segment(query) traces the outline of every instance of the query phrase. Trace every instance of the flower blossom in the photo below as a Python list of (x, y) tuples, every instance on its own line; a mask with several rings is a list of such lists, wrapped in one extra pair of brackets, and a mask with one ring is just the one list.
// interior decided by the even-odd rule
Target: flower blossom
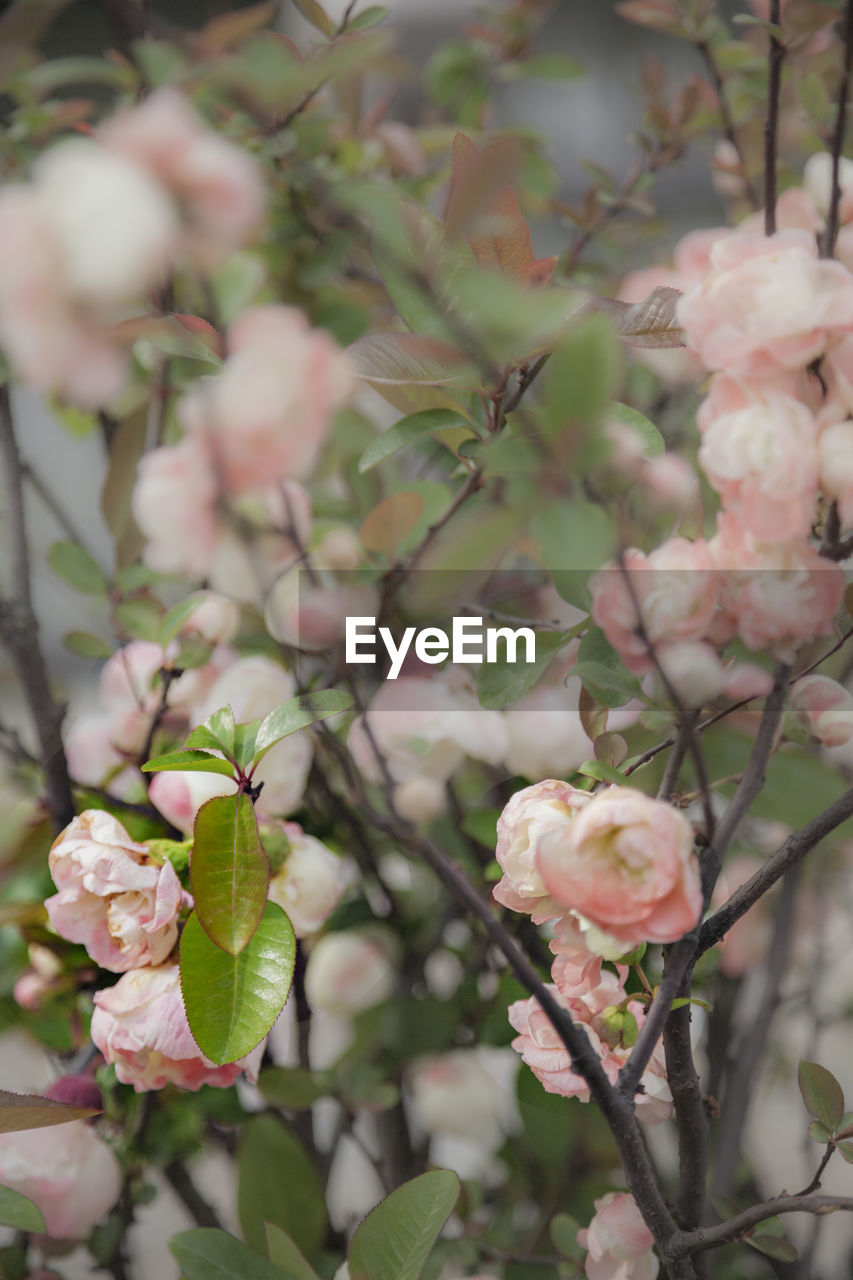
[(79, 1120), (61, 1125), (0, 1134), (0, 1184), (24, 1195), (40, 1208), (44, 1216), (47, 1236), (60, 1239), (80, 1239), (87, 1236), (93, 1227), (104, 1218), (118, 1201), (123, 1183), (121, 1167), (112, 1149), (85, 1120)]
[(643, 1220), (633, 1196), (625, 1193), (610, 1193), (594, 1201), (596, 1212), (588, 1227), (579, 1231), (577, 1241), (586, 1250), (585, 1273), (587, 1280), (655, 1280), (659, 1272), (659, 1261), (652, 1251), (653, 1245), (652, 1233)]
[(496, 858), (504, 874), (493, 890), (494, 899), (512, 910), (529, 912), (535, 924), (565, 914), (566, 908), (551, 898), (536, 864), (539, 845), (546, 832), (555, 831), (566, 837), (578, 814), (591, 799), (589, 793), (557, 780), (548, 779), (514, 793), (498, 819)]
[(177, 919), (184, 897), (176, 874), (168, 860), (158, 865), (151, 860), (146, 845), (134, 843), (120, 823), (107, 811), (89, 810), (74, 819), (53, 844), (49, 856), (50, 870), (59, 892), (47, 899), (45, 904), (53, 929), (68, 940), (83, 944), (97, 964), (116, 973), (163, 962), (177, 941)]

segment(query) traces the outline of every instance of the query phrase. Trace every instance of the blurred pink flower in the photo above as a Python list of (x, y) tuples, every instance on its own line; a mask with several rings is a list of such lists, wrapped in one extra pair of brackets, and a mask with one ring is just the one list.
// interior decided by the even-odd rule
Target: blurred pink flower
[(35, 1202), (44, 1214), (47, 1235), (56, 1238), (82, 1239), (111, 1210), (118, 1200), (122, 1186), (122, 1171), (115, 1154), (93, 1127), (84, 1121), (75, 1121), (61, 1125), (0, 1134), (0, 1183), (19, 1192)]
[(587, 1280), (655, 1280), (659, 1271), (659, 1261), (652, 1251), (653, 1241), (652, 1233), (645, 1224), (633, 1196), (626, 1193), (610, 1193), (595, 1201), (596, 1212), (588, 1227), (578, 1232), (578, 1243), (587, 1250), (585, 1273)]

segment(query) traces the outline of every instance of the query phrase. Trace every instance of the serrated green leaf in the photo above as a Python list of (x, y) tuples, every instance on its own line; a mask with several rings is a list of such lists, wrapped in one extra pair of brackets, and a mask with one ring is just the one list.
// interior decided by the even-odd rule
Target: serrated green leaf
[(238, 1152), (238, 1183), (237, 1204), (242, 1233), (249, 1244), (260, 1251), (266, 1249), (266, 1225), (272, 1223), (286, 1233), (302, 1254), (312, 1256), (321, 1245), (326, 1233), (326, 1215), (323, 1187), (312, 1160), (296, 1137), (277, 1119), (270, 1115), (260, 1115), (249, 1120), (244, 1129)]
[(262, 722), (260, 718), (250, 722), (236, 725), (234, 738), (233, 755), (241, 769), (247, 769), (254, 757), (258, 731)]
[(604, 413), (608, 421), (618, 422), (627, 426), (637, 433), (642, 439), (647, 457), (657, 456), (665, 452), (665, 442), (658, 428), (644, 415), (634, 408), (619, 402), (611, 402)]
[(456, 1174), (442, 1169), (428, 1172), (403, 1184), (382, 1201), (359, 1225), (350, 1243), (348, 1254), (349, 1269), (353, 1280), (416, 1280), (458, 1198), (460, 1183)]
[(254, 760), (258, 761), (280, 740), (317, 722), (349, 710), (353, 703), (352, 696), (339, 690), (329, 689), (291, 699), (272, 711), (261, 723), (257, 732)]
[(829, 1070), (817, 1063), (801, 1060), (798, 1069), (798, 1082), (805, 1106), (810, 1115), (834, 1132), (844, 1115), (844, 1098), (843, 1091), (838, 1081)]
[(267, 1253), (271, 1261), (284, 1269), (293, 1280), (321, 1280), (307, 1260), (287, 1233), (274, 1223), (266, 1222), (266, 1231)]
[(220, 749), (228, 755), (233, 755), (236, 728), (233, 712), (230, 705), (218, 709), (211, 714), (204, 723), (204, 727), (208, 729), (216, 740)]
[(536, 632), (536, 661), (529, 663), (519, 659), (525, 653), (525, 646), (519, 642), (517, 650), (519, 661), (508, 663), (505, 658), (496, 662), (483, 662), (479, 668), (477, 678), (477, 692), (481, 705), (489, 709), (502, 709), (516, 701), (533, 686), (546, 669), (555, 653), (567, 643), (568, 637), (563, 632)]
[(80, 631), (72, 631), (65, 634), (63, 638), (63, 643), (68, 650), (80, 657), (94, 659), (109, 658), (112, 653), (112, 647), (99, 637), (92, 634)]
[(418, 439), (443, 429), (468, 425), (460, 412), (441, 408), (426, 410), (408, 415), (375, 438), (364, 452), (359, 461), (359, 472), (363, 474), (383, 460)]
[(200, 1228), (179, 1233), (170, 1240), (169, 1248), (179, 1265), (185, 1280), (290, 1280), (286, 1272), (235, 1237), (221, 1230), (210, 1228)]
[(180, 947), (181, 984), (187, 1017), (192, 1034), (201, 1051), (218, 1065), (234, 1061), (247, 1055), (268, 1033), (284, 1005), (291, 986), (295, 954), (295, 940), (292, 927), (285, 913), (275, 904), (267, 903), (262, 920), (247, 946), (236, 956), (229, 955), (209, 940), (193, 911), (184, 927)]
[(193, 729), (185, 740), (184, 747), (188, 749), (196, 749), (216, 751), (221, 751), (221, 744), (216, 736), (206, 724), (202, 724)]
[(107, 595), (107, 584), (103, 572), (91, 555), (76, 543), (69, 541), (57, 541), (52, 544), (47, 553), (47, 562), (53, 572), (78, 591), (86, 595), (101, 596)]
[(319, 1098), (328, 1096), (333, 1090), (333, 1076), (328, 1072), (313, 1072), (297, 1067), (270, 1067), (261, 1072), (258, 1082), (259, 1091), (269, 1102), (289, 1110), (304, 1110), (311, 1107)]
[(212, 943), (236, 957), (247, 945), (263, 917), (269, 882), (269, 862), (260, 840), (253, 804), (246, 793), (229, 796), (213, 797), (200, 807), (195, 819), (192, 857), (190, 865), (190, 884), (197, 919)]
[(0, 1185), (0, 1225), (22, 1231), (42, 1234), (46, 1229), (43, 1213), (35, 1203), (14, 1189)]
[(215, 773), (234, 778), (234, 767), (227, 761), (201, 750), (188, 750), (168, 753), (154, 758), (142, 765), (142, 772), (178, 771)]

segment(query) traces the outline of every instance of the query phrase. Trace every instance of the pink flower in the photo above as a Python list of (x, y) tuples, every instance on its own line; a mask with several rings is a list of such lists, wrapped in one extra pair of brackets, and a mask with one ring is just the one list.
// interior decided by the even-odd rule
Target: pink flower
[(643, 1220), (633, 1196), (625, 1193), (610, 1193), (595, 1201), (596, 1212), (588, 1227), (578, 1232), (578, 1243), (587, 1250), (585, 1273), (587, 1280), (655, 1280), (659, 1271), (659, 1261), (653, 1253), (653, 1236)]
[(0, 1183), (19, 1192), (35, 1202), (44, 1214), (47, 1235), (56, 1238), (82, 1239), (111, 1210), (118, 1200), (122, 1186), (122, 1171), (115, 1154), (93, 1127), (83, 1120), (57, 1126), (0, 1134)]
[(697, 460), (724, 505), (756, 539), (763, 541), (784, 541), (808, 535), (814, 521), (818, 476), (817, 427), (812, 413), (798, 399), (771, 391), (755, 397), (751, 406), (713, 418), (705, 431)]
[(198, 593), (198, 604), (182, 628), (182, 635), (197, 635), (203, 640), (212, 645), (228, 644), (236, 635), (240, 621), (240, 611), (234, 601), (211, 591)]
[(554, 928), (554, 936), (549, 945), (556, 958), (552, 965), (552, 979), (561, 995), (568, 999), (579, 997), (600, 985), (602, 976), (602, 958), (590, 950), (584, 939), (583, 932), (574, 916), (568, 915), (558, 920)]
[(269, 899), (280, 906), (289, 917), (297, 937), (302, 938), (318, 931), (328, 919), (338, 902), (346, 885), (343, 861), (318, 839), (305, 833), (298, 823), (287, 822), (282, 825), (290, 846), (282, 866), (271, 878), (269, 888)]
[(55, 841), (49, 855), (50, 870), (59, 892), (45, 901), (53, 929), (68, 940), (83, 944), (97, 965), (115, 972), (163, 962), (177, 941), (177, 918), (184, 897), (175, 872), (168, 860), (159, 866), (151, 861), (146, 845), (134, 843), (114, 816), (102, 810), (88, 810), (75, 819)]
[(597, 572), (590, 580), (594, 619), (629, 670), (639, 674), (651, 670), (654, 664), (644, 640), (638, 633), (638, 604), (647, 639), (652, 645), (704, 639), (711, 627), (717, 605), (717, 586), (713, 560), (705, 541), (692, 542), (677, 537), (663, 544), (648, 556), (633, 548), (624, 555), (624, 569), (630, 576), (630, 587), (621, 568), (611, 566)]
[(312, 1008), (327, 1013), (350, 1015), (372, 1007), (386, 1000), (394, 991), (395, 977), (388, 950), (376, 936), (354, 930), (347, 932), (331, 932), (319, 937), (309, 954), (305, 977), (306, 995)]
[(267, 629), (278, 642), (311, 652), (327, 650), (343, 638), (347, 616), (376, 616), (380, 603), (378, 590), (374, 583), (340, 580), (332, 573), (319, 567), (319, 557), (312, 557), (313, 576), (302, 566), (292, 566), (276, 581), (267, 600), (264, 615)]
[(203, 380), (186, 393), (179, 407), (179, 416), (186, 433), (205, 440), (225, 489), (234, 495), (290, 478), (303, 479), (313, 471), (331, 427), (332, 414), (351, 394), (356, 383), (348, 360), (325, 331), (312, 330), (303, 314), (296, 309), (272, 304), (244, 312), (228, 333), (228, 358), (218, 376)]
[(220, 520), (216, 506), (219, 486), (215, 472), (202, 440), (185, 438), (179, 444), (162, 446), (146, 454), (139, 462), (132, 500), (133, 517), (146, 539), (144, 558), (149, 567), (165, 573), (184, 573), (197, 578), (206, 577), (210, 568), (218, 545)]
[(843, 527), (849, 527), (853, 522), (853, 420), (847, 418), (826, 425), (821, 432), (818, 441), (818, 450), (820, 469), (820, 487), (828, 497), (837, 500)]
[(711, 252), (711, 272), (705, 280), (688, 291), (678, 304), (678, 316), (685, 330), (689, 347), (698, 353), (706, 367), (753, 377), (767, 377), (783, 370), (804, 368), (853, 327), (853, 276), (840, 263), (818, 258), (814, 237), (805, 231), (790, 230), (768, 237), (748, 232), (738, 232), (717, 242)]
[(590, 948), (613, 958), (643, 942), (673, 942), (691, 929), (701, 916), (702, 900), (698, 861), (693, 850), (693, 831), (683, 814), (671, 806), (628, 787), (609, 787), (595, 795), (570, 824), (545, 830), (537, 841), (535, 863), (549, 895), (565, 911), (574, 911), (609, 936), (603, 940), (591, 935)]
[(216, 1087), (229, 1087), (244, 1069), (249, 1080), (255, 1081), (263, 1050), (263, 1043), (240, 1061), (217, 1066), (201, 1053), (191, 1034), (184, 1009), (177, 963), (129, 971), (112, 987), (95, 993), (91, 1029), (92, 1040), (107, 1062), (114, 1065), (119, 1082), (132, 1085), (138, 1093), (159, 1089), (170, 1083), (195, 1092), (206, 1083)]
[(261, 227), (267, 206), (262, 172), (256, 160), (243, 149), (205, 127), (180, 92), (163, 87), (136, 106), (128, 109), (103, 125), (97, 133), (108, 152), (131, 161), (148, 172), (167, 191), (182, 212), (185, 228), (181, 250), (206, 271), (217, 265), (252, 238)]
[(514, 911), (529, 912), (535, 924), (565, 914), (565, 908), (550, 897), (537, 865), (537, 853), (541, 841), (548, 831), (556, 833), (565, 840), (578, 814), (591, 799), (590, 794), (561, 781), (548, 779), (518, 791), (510, 799), (498, 820), (496, 858), (503, 871), (502, 878), (493, 890), (494, 899)]
[(802, 644), (820, 635), (831, 634), (833, 617), (841, 601), (845, 584), (844, 574), (838, 567), (820, 556), (816, 549), (804, 541), (781, 544), (759, 544), (729, 512), (718, 515), (716, 536), (709, 545), (720, 570), (720, 601), (725, 615), (749, 649), (772, 652), (783, 661), (792, 661)]
[(237, 785), (234, 779), (221, 774), (177, 771), (164, 771), (153, 775), (149, 788), (149, 797), (151, 802), (167, 821), (187, 836), (192, 836), (196, 814), (203, 803), (215, 797), (234, 794)]
[(838, 682), (826, 676), (813, 674), (796, 681), (791, 690), (790, 707), (802, 720), (810, 733), (826, 747), (844, 746), (853, 736), (853, 696)]
[(710, 644), (699, 642), (683, 642), (675, 645), (661, 647), (658, 652), (658, 659), (669, 684), (675, 690), (683, 704), (689, 708), (698, 708), (724, 694), (737, 700), (747, 697), (765, 696), (772, 687), (772, 676), (755, 664), (730, 662), (725, 665)]
[[(571, 1014), (573, 1021), (582, 1027), (609, 1080), (614, 1083), (631, 1052), (618, 1033), (614, 1033), (613, 1013), (624, 1007), (640, 1027), (646, 1015), (637, 1001), (627, 1001), (623, 984), (625, 969), (618, 975), (602, 971), (598, 985), (585, 989), (581, 995), (569, 997), (562, 994), (556, 986), (548, 988), (556, 1000)], [(519, 1034), (512, 1042), (512, 1046), (539, 1079), (546, 1091), (588, 1102), (590, 1097), (589, 1087), (581, 1076), (574, 1072), (569, 1054), (546, 1014), (534, 997), (513, 1003), (508, 1010), (509, 1022)], [(637, 1117), (645, 1123), (656, 1124), (668, 1118), (672, 1111), (672, 1096), (666, 1077), (662, 1046), (659, 1042), (642, 1077), (643, 1091), (636, 1096)]]

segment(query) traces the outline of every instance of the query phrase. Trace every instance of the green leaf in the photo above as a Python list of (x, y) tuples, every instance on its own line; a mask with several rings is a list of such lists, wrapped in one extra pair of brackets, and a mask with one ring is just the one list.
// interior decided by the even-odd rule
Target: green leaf
[[(533, 686), (545, 670), (554, 654), (567, 643), (568, 639), (564, 632), (536, 632), (536, 659), (531, 664), (521, 660), (509, 664), (504, 658), (496, 662), (481, 664), (477, 677), (477, 692), (481, 705), (489, 709), (502, 709), (516, 701)], [(518, 650), (519, 658), (524, 652), (524, 646), (519, 643)], [(504, 641), (504, 656), (506, 653), (506, 645)]]
[(238, 1151), (238, 1181), (237, 1204), (242, 1233), (248, 1244), (260, 1251), (266, 1248), (266, 1224), (270, 1223), (281, 1229), (304, 1255), (311, 1257), (322, 1244), (326, 1234), (326, 1216), (323, 1187), (313, 1163), (297, 1138), (277, 1119), (269, 1114), (251, 1118), (244, 1128)]
[(201, 1051), (218, 1065), (235, 1061), (250, 1052), (269, 1031), (284, 1005), (291, 985), (295, 955), (295, 940), (291, 924), (284, 912), (275, 904), (267, 903), (262, 920), (247, 946), (235, 957), (215, 946), (206, 935), (193, 911), (183, 930), (180, 947), (181, 984), (187, 1017), (192, 1034)]
[(93, 557), (76, 543), (69, 541), (53, 542), (47, 553), (47, 561), (53, 572), (78, 591), (84, 594), (96, 596), (106, 596), (107, 584), (103, 573)]
[(558, 1213), (552, 1218), (549, 1229), (550, 1239), (557, 1252), (567, 1257), (574, 1258), (581, 1258), (584, 1252), (577, 1242), (577, 1236), (579, 1225), (576, 1220), (566, 1213)]
[(234, 766), (227, 761), (201, 750), (183, 750), (169, 753), (156, 757), (142, 765), (142, 772), (176, 771), (216, 773), (234, 778)]
[(335, 32), (335, 24), (319, 3), (315, 0), (293, 0), (294, 5), (309, 24), (326, 36), (331, 37)]
[(837, 1143), (837, 1149), (847, 1163), (853, 1164), (853, 1142), (846, 1141)]
[(827, 1126), (816, 1120), (813, 1120), (808, 1127), (808, 1135), (815, 1141), (821, 1144), (827, 1143), (831, 1136), (831, 1133)]
[(99, 637), (92, 634), (80, 631), (72, 631), (64, 634), (63, 641), (66, 648), (71, 652), (83, 658), (98, 659), (111, 657), (112, 647)]
[(333, 1090), (333, 1081), (329, 1072), (313, 1072), (297, 1067), (270, 1067), (261, 1072), (258, 1082), (258, 1088), (264, 1098), (275, 1105), (290, 1110), (301, 1111), (309, 1108), (322, 1097), (328, 1096)]
[(321, 1280), (287, 1233), (274, 1223), (266, 1222), (266, 1231), (267, 1253), (273, 1263), (283, 1268), (293, 1280)]
[[(136, 74), (128, 63), (84, 56), (70, 56), (45, 62), (27, 72), (26, 78), (27, 86), (38, 95), (49, 95), (62, 88), (73, 85), (102, 85), (114, 89), (133, 90), (136, 82)], [(56, 412), (55, 406), (51, 405), (52, 412)]]
[(208, 730), (216, 741), (219, 749), (229, 755), (233, 755), (235, 743), (236, 729), (234, 715), (229, 704), (213, 712), (204, 723), (204, 727)]
[(162, 617), (159, 624), (158, 639), (159, 643), (165, 647), (180, 631), (204, 598), (203, 594), (195, 594), (178, 603), (169, 609)]
[(511, 64), (517, 75), (521, 77), (563, 81), (576, 79), (584, 74), (584, 66), (579, 60), (559, 52), (545, 52)]
[[(781, 1234), (782, 1224), (778, 1219), (770, 1219), (760, 1225), (760, 1235), (745, 1235), (745, 1242), (758, 1251), (770, 1257), (787, 1262), (797, 1261), (798, 1256), (797, 1249)], [(778, 1224), (780, 1234), (774, 1234), (766, 1230), (774, 1224)]]
[(832, 1073), (821, 1065), (801, 1059), (798, 1070), (798, 1082), (805, 1106), (811, 1115), (833, 1133), (844, 1115), (844, 1097), (842, 1088)]
[(618, 367), (618, 347), (610, 325), (601, 317), (594, 316), (575, 326), (551, 356), (547, 367), (543, 422), (544, 432), (550, 436), (558, 435), (572, 423), (588, 427), (597, 421), (607, 405)]
[(642, 696), (642, 690), (638, 680), (625, 671), (615, 671), (598, 662), (578, 662), (573, 673), (579, 677), (582, 684), (594, 699), (602, 705), (611, 708), (623, 705), (634, 698)]
[(390, 11), (385, 5), (371, 6), (354, 16), (347, 24), (346, 28), (348, 32), (367, 29), (376, 25), (385, 19)]
[(156, 642), (163, 610), (155, 600), (144, 598), (123, 601), (116, 606), (113, 612), (114, 621), (117, 628), (134, 638), (149, 640)]
[(350, 1243), (348, 1254), (349, 1269), (354, 1280), (416, 1280), (458, 1198), (460, 1183), (456, 1174), (444, 1169), (428, 1172), (400, 1186), (371, 1211), (357, 1229)]
[(596, 569), (610, 557), (615, 544), (615, 531), (612, 520), (603, 507), (586, 501), (566, 499), (546, 505), (535, 512), (530, 524), (530, 532), (539, 544), (542, 565), (555, 580), (563, 573), (587, 572)]
[(269, 883), (269, 863), (260, 840), (253, 804), (247, 794), (229, 796), (214, 797), (201, 805), (195, 818), (193, 850), (190, 866), (190, 885), (198, 921), (212, 942), (232, 956), (238, 955), (247, 945), (263, 917)]
[[(57, 418), (66, 428), (70, 434), (78, 438), (85, 438), (91, 435), (97, 427), (98, 420), (95, 414), (63, 403), (51, 397), (49, 403), (51, 414)], [(44, 64), (39, 70), (56, 66), (56, 62)]]
[(200, 1228), (180, 1233), (172, 1237), (168, 1247), (179, 1264), (184, 1280), (292, 1280), (285, 1271), (230, 1234), (214, 1228)]
[(0, 1225), (27, 1232), (42, 1233), (47, 1229), (41, 1209), (31, 1200), (12, 1188), (0, 1185)]
[(613, 767), (603, 762), (593, 760), (585, 762), (578, 766), (577, 772), (583, 776), (589, 777), (597, 781), (604, 781), (619, 785), (626, 785), (627, 781), (624, 775)]
[(247, 251), (229, 255), (224, 265), (211, 276), (211, 287), (222, 324), (227, 327), (236, 319), (237, 315), (251, 304), (265, 283), (265, 267), (260, 257)]
[(353, 701), (351, 695), (338, 690), (330, 689), (291, 699), (274, 710), (262, 721), (257, 733), (254, 758), (257, 762), (280, 740), (317, 722), (349, 710)]
[(616, 422), (626, 425), (633, 430), (642, 438), (646, 454), (649, 458), (665, 453), (665, 442), (658, 428), (644, 415), (630, 406), (617, 402), (611, 402), (606, 411), (606, 416), (609, 421)]
[(214, 751), (222, 751), (222, 745), (217, 737), (206, 723), (195, 727), (189, 734), (184, 743), (185, 749), (190, 749)]
[(468, 425), (460, 412), (441, 408), (426, 410), (408, 415), (375, 438), (362, 455), (358, 465), (360, 473), (365, 473), (378, 463), (409, 444), (418, 439), (443, 429)]
[(0, 1090), (0, 1133), (16, 1132), (30, 1129), (47, 1127), (93, 1116), (100, 1112), (96, 1109), (72, 1105), (36, 1095), (22, 1095), (5, 1090)]

